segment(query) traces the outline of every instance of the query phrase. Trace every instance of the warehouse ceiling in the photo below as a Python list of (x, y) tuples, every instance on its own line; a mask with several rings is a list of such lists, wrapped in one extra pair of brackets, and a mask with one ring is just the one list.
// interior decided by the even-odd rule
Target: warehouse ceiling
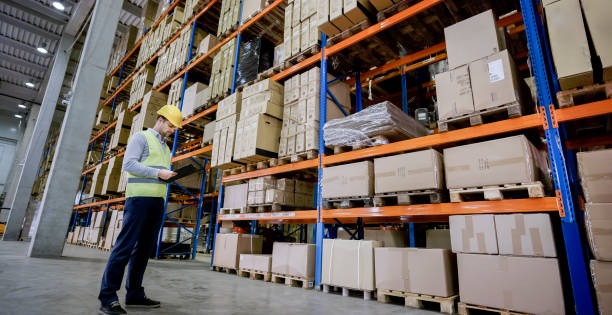
[[(32, 104), (40, 104), (44, 95), (44, 91), (61, 35), (66, 33), (76, 37), (60, 96), (59, 109), (63, 108), (61, 101), (65, 95), (69, 93), (78, 64), (84, 39), (84, 30), (95, 0), (0, 0), (0, 111), (2, 115), (12, 115), (19, 114), (24, 117)], [(117, 33), (117, 37), (127, 29), (127, 25), (137, 25), (140, 21), (142, 7), (146, 0), (124, 0)], [(54, 2), (60, 3), (64, 8), (60, 10), (54, 6)], [(18, 107), (24, 104), (26, 108)]]

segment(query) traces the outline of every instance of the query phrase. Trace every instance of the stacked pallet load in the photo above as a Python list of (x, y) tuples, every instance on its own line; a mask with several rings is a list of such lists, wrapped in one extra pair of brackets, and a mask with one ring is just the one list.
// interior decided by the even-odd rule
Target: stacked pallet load
[[(189, 52), (192, 30), (192, 26), (189, 26), (182, 30), (179, 37), (168, 46), (165, 47), (160, 50), (157, 65), (155, 69), (156, 72), (152, 87), (157, 88), (182, 69), (186, 64), (190, 51)], [(194, 35), (194, 42), (199, 43), (205, 36), (205, 32), (196, 28)]]
[(209, 86), (200, 82), (194, 82), (191, 86), (185, 89), (181, 111), (184, 119), (185, 118), (191, 117), (195, 112), (207, 107), (208, 101), (210, 98), (210, 91)]
[(150, 128), (154, 127), (155, 123), (157, 119), (157, 111), (167, 103), (168, 95), (164, 93), (158, 92), (154, 90), (150, 90), (143, 98), (142, 104), (139, 113), (133, 116), (130, 132), (130, 136), (140, 131)]
[(101, 194), (105, 195), (109, 193), (119, 193), (119, 182), (121, 177), (123, 160), (123, 156), (112, 156), (109, 160), (102, 188)]
[(208, 34), (199, 42), (195, 57), (196, 58), (200, 56), (205, 54), (219, 43), (217, 37), (211, 34)]
[(239, 62), (237, 67), (236, 80), (236, 86), (242, 86), (257, 79), (258, 74), (272, 67), (274, 56), (274, 44), (264, 37), (256, 37), (251, 40), (244, 42), (240, 50)]
[[(154, 29), (149, 31), (149, 35), (145, 37), (141, 44), (136, 64), (136, 67), (140, 67), (144, 64), (157, 52), (161, 45), (165, 43), (179, 30), (183, 23), (183, 7), (177, 5), (174, 9), (172, 13), (167, 15)], [(146, 27), (150, 28), (151, 26)]]
[(223, 208), (221, 208), (221, 214), (246, 213), (247, 211), (248, 187), (248, 182), (243, 184), (229, 185), (225, 187), (224, 197), (223, 204)]
[(230, 0), (228, 1), (222, 1), (221, 11), (219, 18), (219, 24), (217, 32), (217, 38), (223, 39), (237, 29), (239, 20), (241, 5), (241, 0)]
[(102, 195), (102, 189), (104, 182), (106, 171), (108, 164), (98, 164), (95, 169), (93, 175), (91, 179), (91, 184), (90, 189), (88, 195), (82, 198), (92, 198), (97, 195)]
[(152, 28), (155, 22), (158, 18), (162, 12), (166, 10), (168, 6), (168, 1), (164, 0), (161, 1), (147, 0), (143, 4), (142, 10), (142, 14), (139, 24), (138, 22), (139, 34), (138, 38), (139, 38)]
[(183, 78), (180, 78), (171, 83), (168, 95), (167, 104), (172, 105), (179, 107), (180, 107), (180, 101), (183, 85)]
[(312, 209), (314, 201), (314, 184), (302, 180), (286, 178), (276, 178), (272, 176), (264, 176), (250, 179), (248, 183), (247, 207), (249, 212), (262, 212), (279, 211), (283, 208), (300, 209)]
[(109, 74), (115, 69), (117, 68), (125, 56), (127, 52), (131, 50), (135, 44), (137, 40), (138, 32), (138, 28), (131, 25), (127, 27), (127, 31), (121, 35), (121, 37), (119, 41), (112, 51), (107, 68), (106, 73)]
[(106, 126), (112, 119), (112, 108), (111, 106), (107, 106), (102, 104), (99, 108), (94, 125), (93, 129), (97, 131), (102, 129), (106, 127)]
[(470, 126), (478, 125), (493, 119), (519, 117), (531, 109), (529, 92), (523, 81), (518, 80), (518, 72), (513, 59), (506, 47), (506, 41), (504, 34), (497, 31), (496, 20), (492, 11), (488, 10), (444, 29), (448, 59), (449, 71), (435, 75), (438, 114), (439, 118), (438, 125), (440, 132)]
[(211, 99), (217, 100), (228, 95), (231, 88), (233, 71), (235, 64), (234, 58), (236, 45), (236, 39), (233, 38), (222, 46), (213, 58), (210, 82), (210, 86), (212, 87), (211, 94)]
[(113, 248), (122, 226), (124, 212), (119, 210), (113, 210), (110, 214), (110, 220), (107, 226), (106, 231), (104, 237), (103, 247), (105, 250), (109, 250)]
[[(319, 0), (315, 2), (309, 1), (302, 1), (302, 3), (307, 2), (317, 6), (316, 8), (318, 29), (329, 36), (335, 35), (350, 28), (355, 25), (367, 20), (369, 17), (374, 15), (376, 9), (380, 10), (390, 6), (395, 2), (400, 2), (388, 0), (384, 1), (378, 0), (373, 1), (363, 0)], [(295, 4), (294, 9), (295, 12)]]
[[(309, 158), (314, 158), (319, 145), (319, 110), (320, 88), (320, 70), (317, 66), (310, 70), (287, 79), (284, 83), (284, 104), (283, 122), (279, 147), (279, 158), (305, 155)], [(337, 106), (328, 94), (327, 103), (326, 122), (336, 118), (344, 117), (344, 112), (350, 112), (351, 103), (349, 86), (342, 82), (336, 82), (327, 86), (342, 107)], [(334, 78), (328, 75), (328, 81)], [(294, 162), (297, 160), (292, 158)]]
[(240, 266), (240, 254), (262, 254), (263, 237), (259, 235), (244, 234), (218, 233), (215, 238), (215, 242), (212, 265), (218, 269), (218, 270), (223, 269), (228, 273), (237, 271)]
[(247, 86), (243, 88), (239, 119), (237, 123), (236, 132), (236, 138), (233, 155), (235, 161), (246, 163), (252, 163), (277, 157), (283, 114), (283, 86), (275, 81), (268, 79)]
[(609, 161), (612, 157), (612, 149), (587, 152), (581, 152), (577, 154), (579, 175), (585, 202), (585, 212), (584, 217), (589, 244), (594, 258), (590, 263), (592, 277), (600, 313), (605, 314), (612, 312), (612, 294), (609, 289), (612, 283), (612, 180), (609, 175), (612, 171)]
[(129, 110), (125, 110), (120, 112), (119, 113), (114, 132), (111, 137), (109, 147), (110, 150), (115, 150), (119, 148), (119, 146), (124, 146), (127, 144), (130, 134), (131, 127), (135, 113)]
[(128, 108), (131, 108), (141, 101), (145, 94), (152, 89), (152, 85), (154, 81), (155, 71), (155, 67), (148, 65), (144, 65), (135, 75), (131, 85), (129, 102), (128, 103)]
[(284, 34), (283, 51), (285, 60), (298, 55), (302, 52), (311, 52), (311, 54), (318, 52), (318, 47), (321, 37), (318, 27), (319, 23), (317, 13), (317, 1), (296, 0), (288, 4), (285, 8)]
[(215, 130), (213, 138), (213, 145), (211, 161), (211, 166), (223, 169), (234, 167), (240, 165), (232, 161), (234, 151), (235, 135), (237, 122), (239, 119), (241, 108), (242, 96), (242, 92), (237, 92), (225, 98), (219, 102), (216, 115)]
[(316, 246), (313, 244), (289, 243), (283, 242), (274, 242), (272, 251), (271, 272), (271, 281), (274, 283), (283, 283), (288, 285), (295, 286), (294, 283), (301, 284), (301, 288), (312, 289), (314, 285)]

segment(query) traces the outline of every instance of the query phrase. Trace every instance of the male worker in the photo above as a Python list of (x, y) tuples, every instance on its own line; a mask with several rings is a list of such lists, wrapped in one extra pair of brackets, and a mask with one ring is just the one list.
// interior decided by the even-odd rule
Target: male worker
[(98, 297), (101, 302), (99, 313), (115, 315), (127, 313), (119, 303), (116, 291), (120, 289), (125, 268), (129, 261), (126, 283), (127, 292), (125, 302), (127, 307), (140, 307), (155, 308), (160, 307), (160, 302), (152, 300), (146, 297), (142, 283), (144, 273), (150, 256), (157, 243), (159, 230), (161, 226), (164, 213), (164, 202), (167, 192), (167, 184), (159, 179), (165, 180), (175, 176), (175, 172), (170, 171), (171, 161), (171, 152), (165, 142), (166, 138), (180, 128), (182, 120), (182, 113), (176, 106), (166, 105), (157, 111), (158, 117), (154, 127), (133, 135), (128, 142), (123, 163), (123, 170), (127, 172), (127, 178), (126, 197), (122, 228), (111, 253), (103, 276), (100, 292)]

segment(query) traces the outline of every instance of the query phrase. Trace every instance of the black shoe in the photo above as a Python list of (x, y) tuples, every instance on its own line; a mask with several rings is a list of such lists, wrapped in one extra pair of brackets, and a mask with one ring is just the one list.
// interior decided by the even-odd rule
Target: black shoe
[(159, 308), (161, 304), (160, 303), (159, 301), (152, 300), (145, 296), (145, 297), (128, 300), (126, 300), (126, 306), (129, 307), (150, 308)]
[(103, 305), (99, 308), (99, 314), (106, 315), (116, 315), (127, 314), (127, 312), (123, 309), (118, 301), (114, 301), (109, 304)]

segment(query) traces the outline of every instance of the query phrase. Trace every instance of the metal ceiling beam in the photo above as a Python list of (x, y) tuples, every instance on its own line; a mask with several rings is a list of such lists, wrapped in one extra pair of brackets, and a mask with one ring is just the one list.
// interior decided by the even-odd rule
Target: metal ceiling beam
[(60, 35), (50, 32), (39, 27), (11, 16), (3, 13), (2, 16), (2, 21), (8, 24), (15, 26), (15, 27), (24, 29), (24, 30), (48, 39), (57, 41), (60, 37)]
[(142, 8), (137, 5), (132, 3), (128, 0), (124, 0), (123, 3), (122, 10), (136, 17), (140, 18), (142, 15)]
[(11, 63), (20, 65), (28, 68), (35, 71), (40, 72), (45, 72), (47, 69), (47, 67), (38, 64), (24, 59), (19, 58), (15, 56), (2, 52), (0, 52), (0, 57), (1, 55), (4, 60), (6, 60)]
[(48, 54), (43, 54), (41, 53), (34, 47), (19, 41), (15, 40), (11, 38), (0, 35), (0, 43), (5, 44), (3, 45), (11, 46), (18, 49), (23, 51), (26, 52), (37, 54), (39, 56), (48, 58), (53, 56), (52, 51), (51, 52), (50, 50)]
[[(27, 13), (49, 21), (57, 25), (65, 25), (68, 21), (70, 17), (66, 14), (60, 11), (45, 5), (40, 2), (31, 0), (21, 0), (19, 2), (12, 0), (1, 0), (10, 6)], [(27, 6), (23, 4), (27, 2)]]
[(72, 36), (76, 36), (81, 26), (86, 19), (89, 12), (93, 6), (95, 0), (82, 0), (77, 3), (73, 3), (72, 15), (69, 21), (64, 28), (64, 32)]
[(0, 94), (3, 94), (15, 97), (34, 102), (38, 92), (37, 90), (28, 88), (24, 86), (17, 85), (4, 81), (0, 81)]
[(34, 80), (39, 81), (44, 78), (42, 76), (38, 76), (30, 75), (17, 71), (0, 66), (0, 73), (3, 73), (8, 76), (16, 78), (25, 82)]

